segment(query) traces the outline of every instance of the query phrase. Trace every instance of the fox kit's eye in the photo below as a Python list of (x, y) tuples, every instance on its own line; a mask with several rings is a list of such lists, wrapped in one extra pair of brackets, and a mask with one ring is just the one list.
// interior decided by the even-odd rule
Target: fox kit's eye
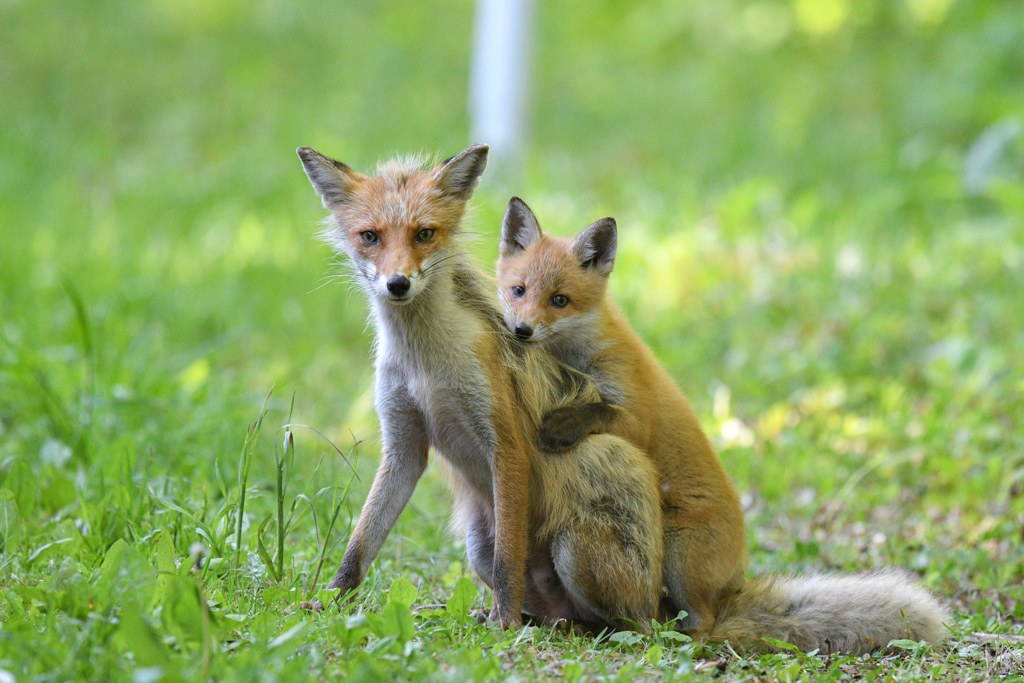
[(569, 298), (562, 294), (555, 294), (551, 299), (551, 304), (559, 308), (564, 308), (569, 302)]
[(524, 286), (518, 285), (511, 288), (512, 293), (516, 298), (520, 298), (524, 296), (526, 291)]
[(361, 233), (361, 237), (364, 242), (368, 244), (376, 244), (379, 240), (379, 236), (373, 231), (366, 230)]
[(425, 243), (429, 241), (434, 236), (435, 230), (431, 228), (424, 228), (419, 231), (416, 236), (416, 241), (421, 243)]

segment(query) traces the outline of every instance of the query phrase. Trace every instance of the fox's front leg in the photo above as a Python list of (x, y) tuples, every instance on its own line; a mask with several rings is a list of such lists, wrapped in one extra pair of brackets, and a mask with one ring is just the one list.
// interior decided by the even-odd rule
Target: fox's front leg
[(497, 444), (493, 462), (493, 485), (495, 512), (495, 530), (493, 575), (494, 605), (490, 616), (491, 620), (499, 623), (503, 629), (521, 627), (526, 561), (528, 551), (530, 450), (518, 424), (509, 415), (495, 421)]
[(385, 373), (378, 373), (376, 405), (381, 424), (383, 445), (382, 459), (337, 573), (329, 585), (329, 589), (339, 589), (339, 596), (356, 588), (361, 583), (370, 564), (374, 559), (408, 501), (427, 464), (428, 442), (426, 423), (423, 415), (414, 404), (405, 387), (398, 379)]
[(542, 450), (556, 452), (568, 450), (589, 434), (611, 432), (614, 421), (618, 418), (622, 410), (602, 399), (598, 402), (585, 402), (575, 403), (552, 410), (544, 416), (538, 435), (538, 445)]

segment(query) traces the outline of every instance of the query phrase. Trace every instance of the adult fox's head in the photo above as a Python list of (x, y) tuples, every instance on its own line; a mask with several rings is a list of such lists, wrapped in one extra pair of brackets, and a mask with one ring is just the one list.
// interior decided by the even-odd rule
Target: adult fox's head
[(554, 342), (590, 331), (600, 315), (617, 247), (616, 223), (613, 218), (604, 218), (590, 225), (574, 238), (562, 238), (543, 233), (532, 211), (520, 198), (512, 197), (503, 220), (497, 275), (499, 282), (499, 295), (504, 305), (506, 325), (522, 340)]
[(488, 147), (478, 143), (433, 168), (426, 169), (417, 161), (394, 160), (381, 164), (374, 175), (364, 175), (305, 146), (297, 150), (305, 171), (314, 188), (331, 214), (323, 235), (336, 251), (350, 257), (359, 284), (369, 295), (393, 305), (406, 305), (426, 288), (432, 276), (449, 255), (467, 202), (486, 166)]

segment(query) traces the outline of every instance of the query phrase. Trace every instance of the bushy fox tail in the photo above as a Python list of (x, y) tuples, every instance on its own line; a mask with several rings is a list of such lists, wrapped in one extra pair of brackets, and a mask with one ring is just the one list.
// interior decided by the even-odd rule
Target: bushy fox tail
[(775, 649), (761, 639), (766, 637), (792, 644), (804, 651), (867, 653), (886, 647), (892, 639), (938, 642), (946, 632), (943, 623), (949, 616), (945, 608), (907, 573), (897, 569), (855, 575), (761, 576), (749, 582), (723, 605), (710, 636), (711, 641), (728, 641), (735, 647), (746, 649)]

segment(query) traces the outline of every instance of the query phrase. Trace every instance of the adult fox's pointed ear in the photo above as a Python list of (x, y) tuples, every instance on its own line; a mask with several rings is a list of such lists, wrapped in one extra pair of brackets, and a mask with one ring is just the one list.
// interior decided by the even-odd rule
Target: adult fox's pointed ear
[(504, 257), (511, 256), (523, 250), (541, 239), (542, 232), (538, 222), (532, 211), (524, 201), (517, 197), (512, 197), (509, 203), (503, 218), (500, 246), (500, 255)]
[(471, 197), (480, 177), (486, 168), (489, 148), (484, 144), (476, 144), (467, 148), (455, 156), (446, 160), (435, 170), (436, 182), (445, 194), (467, 200)]
[(342, 163), (325, 156), (308, 147), (301, 147), (296, 150), (304, 169), (316, 192), (322, 199), (323, 204), (327, 209), (336, 208), (346, 202), (366, 177)]
[(583, 269), (594, 268), (602, 275), (606, 275), (611, 272), (617, 249), (617, 228), (614, 218), (606, 217), (595, 222), (582, 231), (574, 240), (571, 245), (571, 251), (577, 257)]

